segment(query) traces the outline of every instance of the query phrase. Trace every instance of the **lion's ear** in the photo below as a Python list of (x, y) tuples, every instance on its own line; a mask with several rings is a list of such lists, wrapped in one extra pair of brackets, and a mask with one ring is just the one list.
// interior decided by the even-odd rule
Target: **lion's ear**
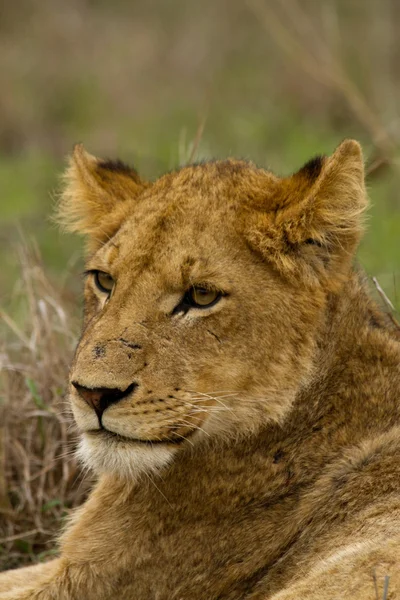
[(355, 140), (345, 140), (330, 157), (318, 157), (310, 161), (293, 176), (278, 181), (266, 207), (266, 213), (258, 212), (257, 225), (254, 221), (248, 241), (267, 258), (273, 261), (283, 270), (294, 273), (300, 268), (304, 271), (304, 263), (307, 262), (320, 271), (325, 269), (331, 277), (334, 271), (342, 271), (346, 269), (353, 255), (363, 230), (363, 213), (367, 205), (367, 199), (364, 184), (364, 171), (361, 147)]
[(318, 157), (310, 161), (299, 171), (285, 181), (292, 200), (288, 205), (283, 204), (278, 212), (276, 224), (284, 229), (289, 241), (294, 243), (312, 240), (333, 249), (336, 243), (351, 251), (362, 230), (362, 214), (366, 208), (367, 202), (364, 184), (364, 170), (361, 146), (355, 140), (345, 140), (330, 157)]
[(136, 171), (120, 161), (112, 161), (99, 159), (86, 152), (82, 145), (76, 145), (64, 176), (64, 186), (56, 212), (55, 220), (66, 230), (88, 236), (88, 242), (91, 249), (98, 247), (113, 235), (118, 229), (126, 213), (130, 201), (138, 196), (149, 184), (140, 179)]

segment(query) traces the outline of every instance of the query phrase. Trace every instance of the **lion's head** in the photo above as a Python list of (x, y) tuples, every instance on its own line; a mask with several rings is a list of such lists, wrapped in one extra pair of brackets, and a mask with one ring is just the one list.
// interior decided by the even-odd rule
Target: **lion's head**
[(84, 328), (70, 372), (70, 397), (76, 421), (83, 435), (81, 454), (84, 460), (98, 471), (110, 470), (128, 476), (167, 464), (182, 447), (194, 447), (230, 436), (245, 435), (271, 420), (280, 421), (288, 411), (298, 391), (312, 377), (319, 330), (324, 321), (327, 295), (337, 292), (348, 274), (361, 229), (360, 215), (366, 204), (361, 153), (358, 143), (346, 140), (331, 157), (314, 159), (291, 177), (280, 178), (247, 162), (228, 160), (192, 165), (167, 174), (151, 184), (140, 179), (136, 171), (119, 162), (103, 161), (88, 155), (81, 146), (76, 147), (66, 177), (66, 184), (59, 210), (59, 219), (68, 229), (87, 235), (88, 251), (86, 271)]

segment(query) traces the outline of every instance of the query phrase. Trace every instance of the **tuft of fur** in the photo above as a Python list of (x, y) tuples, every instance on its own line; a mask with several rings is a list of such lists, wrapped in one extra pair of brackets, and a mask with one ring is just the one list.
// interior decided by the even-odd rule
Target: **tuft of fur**
[[(291, 177), (281, 178), (250, 163), (233, 159), (190, 165), (146, 185), (122, 164), (99, 161), (78, 148), (68, 173), (62, 208), (70, 227), (87, 236), (94, 251), (88, 256), (83, 331), (71, 366), (69, 399), (82, 439), (79, 450), (80, 460), (97, 474), (98, 481), (84, 506), (77, 511), (60, 540), (60, 559), (33, 568), (0, 575), (0, 600), (111, 600), (117, 597), (126, 600), (205, 600), (324, 600), (376, 598), (373, 574), (378, 578), (390, 577), (388, 598), (400, 598), (400, 501), (398, 491), (400, 472), (400, 340), (368, 295), (363, 277), (351, 264), (363, 227), (363, 212), (367, 203), (360, 146), (354, 141), (344, 141), (332, 156), (313, 159)], [(106, 291), (95, 277), (98, 270), (109, 274), (114, 287)], [(212, 303), (198, 307), (193, 299), (209, 293)]]
[(64, 184), (54, 219), (65, 231), (74, 232), (89, 236), (88, 243), (89, 250), (94, 251), (114, 235), (128, 210), (130, 202), (134, 201), (149, 184), (141, 180), (136, 171), (121, 161), (99, 160), (85, 151), (82, 145), (78, 144), (74, 148), (73, 153), (69, 160), (69, 164), (63, 178)]

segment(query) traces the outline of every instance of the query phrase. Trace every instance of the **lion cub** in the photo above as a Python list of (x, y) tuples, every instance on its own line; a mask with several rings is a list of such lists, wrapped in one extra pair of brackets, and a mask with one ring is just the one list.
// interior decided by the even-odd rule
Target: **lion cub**
[(67, 229), (87, 236), (84, 329), (71, 367), (69, 397), (81, 434), (80, 459), (98, 474), (98, 483), (61, 538), (59, 558), (48, 563), (5, 573), (0, 578), (0, 600), (340, 600), (376, 600), (385, 582), (387, 600), (400, 597), (400, 337), (369, 297), (362, 277), (353, 266), (353, 257), (362, 232), (362, 216), (367, 203), (360, 146), (354, 141), (344, 141), (330, 157), (316, 157), (290, 177), (280, 178), (245, 161), (225, 160), (189, 165), (149, 183), (124, 163), (95, 159), (77, 145), (71, 160), (59, 209), (59, 220)]

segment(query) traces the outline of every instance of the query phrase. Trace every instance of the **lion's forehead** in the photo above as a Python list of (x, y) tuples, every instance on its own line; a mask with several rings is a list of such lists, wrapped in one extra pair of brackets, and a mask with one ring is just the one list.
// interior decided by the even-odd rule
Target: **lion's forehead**
[(166, 174), (152, 184), (136, 199), (132, 201), (126, 222), (123, 227), (128, 227), (133, 224), (138, 232), (142, 231), (147, 237), (152, 230), (159, 236), (164, 232), (171, 233), (172, 229), (176, 235), (178, 230), (184, 237), (185, 233), (199, 234), (205, 226), (211, 230), (214, 223), (221, 227), (221, 217), (225, 226), (232, 221), (249, 198), (253, 201), (258, 195), (265, 200), (270, 192), (274, 191), (275, 177), (270, 173), (243, 161), (226, 160), (188, 166), (176, 172)]
[(155, 268), (159, 272), (174, 273), (184, 280), (190, 275), (213, 275), (221, 265), (221, 270), (225, 270), (227, 258), (233, 256), (240, 245), (240, 235), (236, 230), (235, 215), (225, 208), (216, 209), (209, 211), (197, 205), (193, 197), (183, 206), (178, 202), (164, 203), (160, 206), (154, 201), (132, 209), (131, 214), (125, 219), (117, 233), (99, 252), (99, 256), (104, 264), (117, 271), (128, 271), (134, 276)]
[[(245, 184), (256, 177), (261, 177), (259, 184), (260, 195), (266, 193), (268, 173), (244, 162), (227, 160), (186, 167), (177, 172), (165, 175), (155, 182), (137, 199), (130, 201), (129, 209), (118, 231), (98, 252), (97, 256), (104, 266), (104, 270), (116, 275), (124, 274), (135, 281), (147, 273), (157, 272), (164, 287), (186, 287), (193, 278), (218, 283), (223, 287), (226, 280), (248, 253), (248, 247), (242, 234), (243, 204), (249, 191)], [(250, 186), (254, 196), (254, 180)]]

